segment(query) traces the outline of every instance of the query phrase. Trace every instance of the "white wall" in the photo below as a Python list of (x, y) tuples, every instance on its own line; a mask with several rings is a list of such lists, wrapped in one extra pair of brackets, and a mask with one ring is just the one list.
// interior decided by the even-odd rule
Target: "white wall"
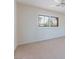
[(15, 1), (14, 8), (15, 6), (14, 11), (14, 51), (16, 49), (17, 45), (17, 41), (16, 36), (17, 38), (16, 33), (17, 33), (16, 28), (17, 23), (16, 22), (17, 18), (16, 20), (16, 13), (17, 15), (16, 10), (16, 3)]
[[(18, 44), (30, 43), (33, 42), (38, 41), (45, 40), (58, 37), (63, 36), (64, 36), (65, 33), (64, 32), (65, 29), (64, 28), (65, 19), (64, 18), (64, 14), (59, 13), (45, 10), (43, 9), (38, 8), (26, 5), (20, 4), (17, 3), (17, 11), (18, 15), (17, 16), (18, 20), (17, 18), (18, 24), (17, 22), (18, 26), (17, 24), (18, 29), (17, 34), (18, 32)], [(59, 27), (54, 27), (48, 28), (38, 27), (38, 15), (44, 15), (55, 16), (59, 17)]]
[(15, 0), (14, 9), (14, 51), (18, 45), (18, 20), (17, 15), (18, 17), (18, 11), (16, 2)]

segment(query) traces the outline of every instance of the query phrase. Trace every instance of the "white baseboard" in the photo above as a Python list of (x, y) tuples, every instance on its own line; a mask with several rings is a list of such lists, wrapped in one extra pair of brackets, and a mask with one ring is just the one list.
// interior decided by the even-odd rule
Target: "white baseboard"
[(14, 52), (18, 46), (18, 44), (14, 47)]
[(32, 41), (28, 42), (25, 41), (21, 42), (18, 43), (18, 46), (21, 45), (33, 43), (38, 42), (49, 40), (54, 39), (61, 38), (65, 38), (65, 36), (60, 36), (62, 37), (51, 38), (49, 39), (37, 40)]

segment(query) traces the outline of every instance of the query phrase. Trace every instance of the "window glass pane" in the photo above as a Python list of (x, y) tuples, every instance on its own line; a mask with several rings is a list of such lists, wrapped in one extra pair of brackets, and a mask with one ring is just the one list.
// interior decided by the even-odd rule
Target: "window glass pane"
[(48, 19), (49, 21), (49, 17), (45, 16), (44, 25), (46, 27), (48, 27), (49, 26), (48, 21), (49, 23)]
[(49, 26), (48, 22), (49, 18), (48, 16), (39, 16), (39, 20), (38, 20), (40, 28), (41, 27), (48, 27)]
[(57, 18), (53, 17), (51, 18), (50, 19), (50, 25), (51, 27), (56, 26), (57, 26)]
[(45, 26), (43, 25), (44, 23), (44, 16), (39, 16), (39, 21), (38, 19), (39, 25), (40, 26)]
[(56, 17), (55, 19), (54, 17), (52, 21), (54, 26), (55, 24), (56, 26), (57, 22)]

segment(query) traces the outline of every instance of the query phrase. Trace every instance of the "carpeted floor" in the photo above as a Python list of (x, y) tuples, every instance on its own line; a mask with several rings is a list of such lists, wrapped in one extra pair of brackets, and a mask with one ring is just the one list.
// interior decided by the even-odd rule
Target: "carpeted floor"
[(39, 42), (28, 44), (26, 44), (18, 46), (15, 52), (15, 59), (65, 59), (65, 38), (64, 37), (60, 37), (60, 38), (53, 39)]

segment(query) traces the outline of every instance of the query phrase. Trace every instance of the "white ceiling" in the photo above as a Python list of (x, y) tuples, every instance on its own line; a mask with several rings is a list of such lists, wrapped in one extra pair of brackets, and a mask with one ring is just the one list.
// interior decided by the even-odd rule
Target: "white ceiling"
[(65, 7), (59, 7), (55, 6), (58, 4), (53, 0), (18, 0), (16, 1), (21, 3), (30, 5), (38, 7), (49, 10), (58, 12), (63, 13), (65, 13)]

